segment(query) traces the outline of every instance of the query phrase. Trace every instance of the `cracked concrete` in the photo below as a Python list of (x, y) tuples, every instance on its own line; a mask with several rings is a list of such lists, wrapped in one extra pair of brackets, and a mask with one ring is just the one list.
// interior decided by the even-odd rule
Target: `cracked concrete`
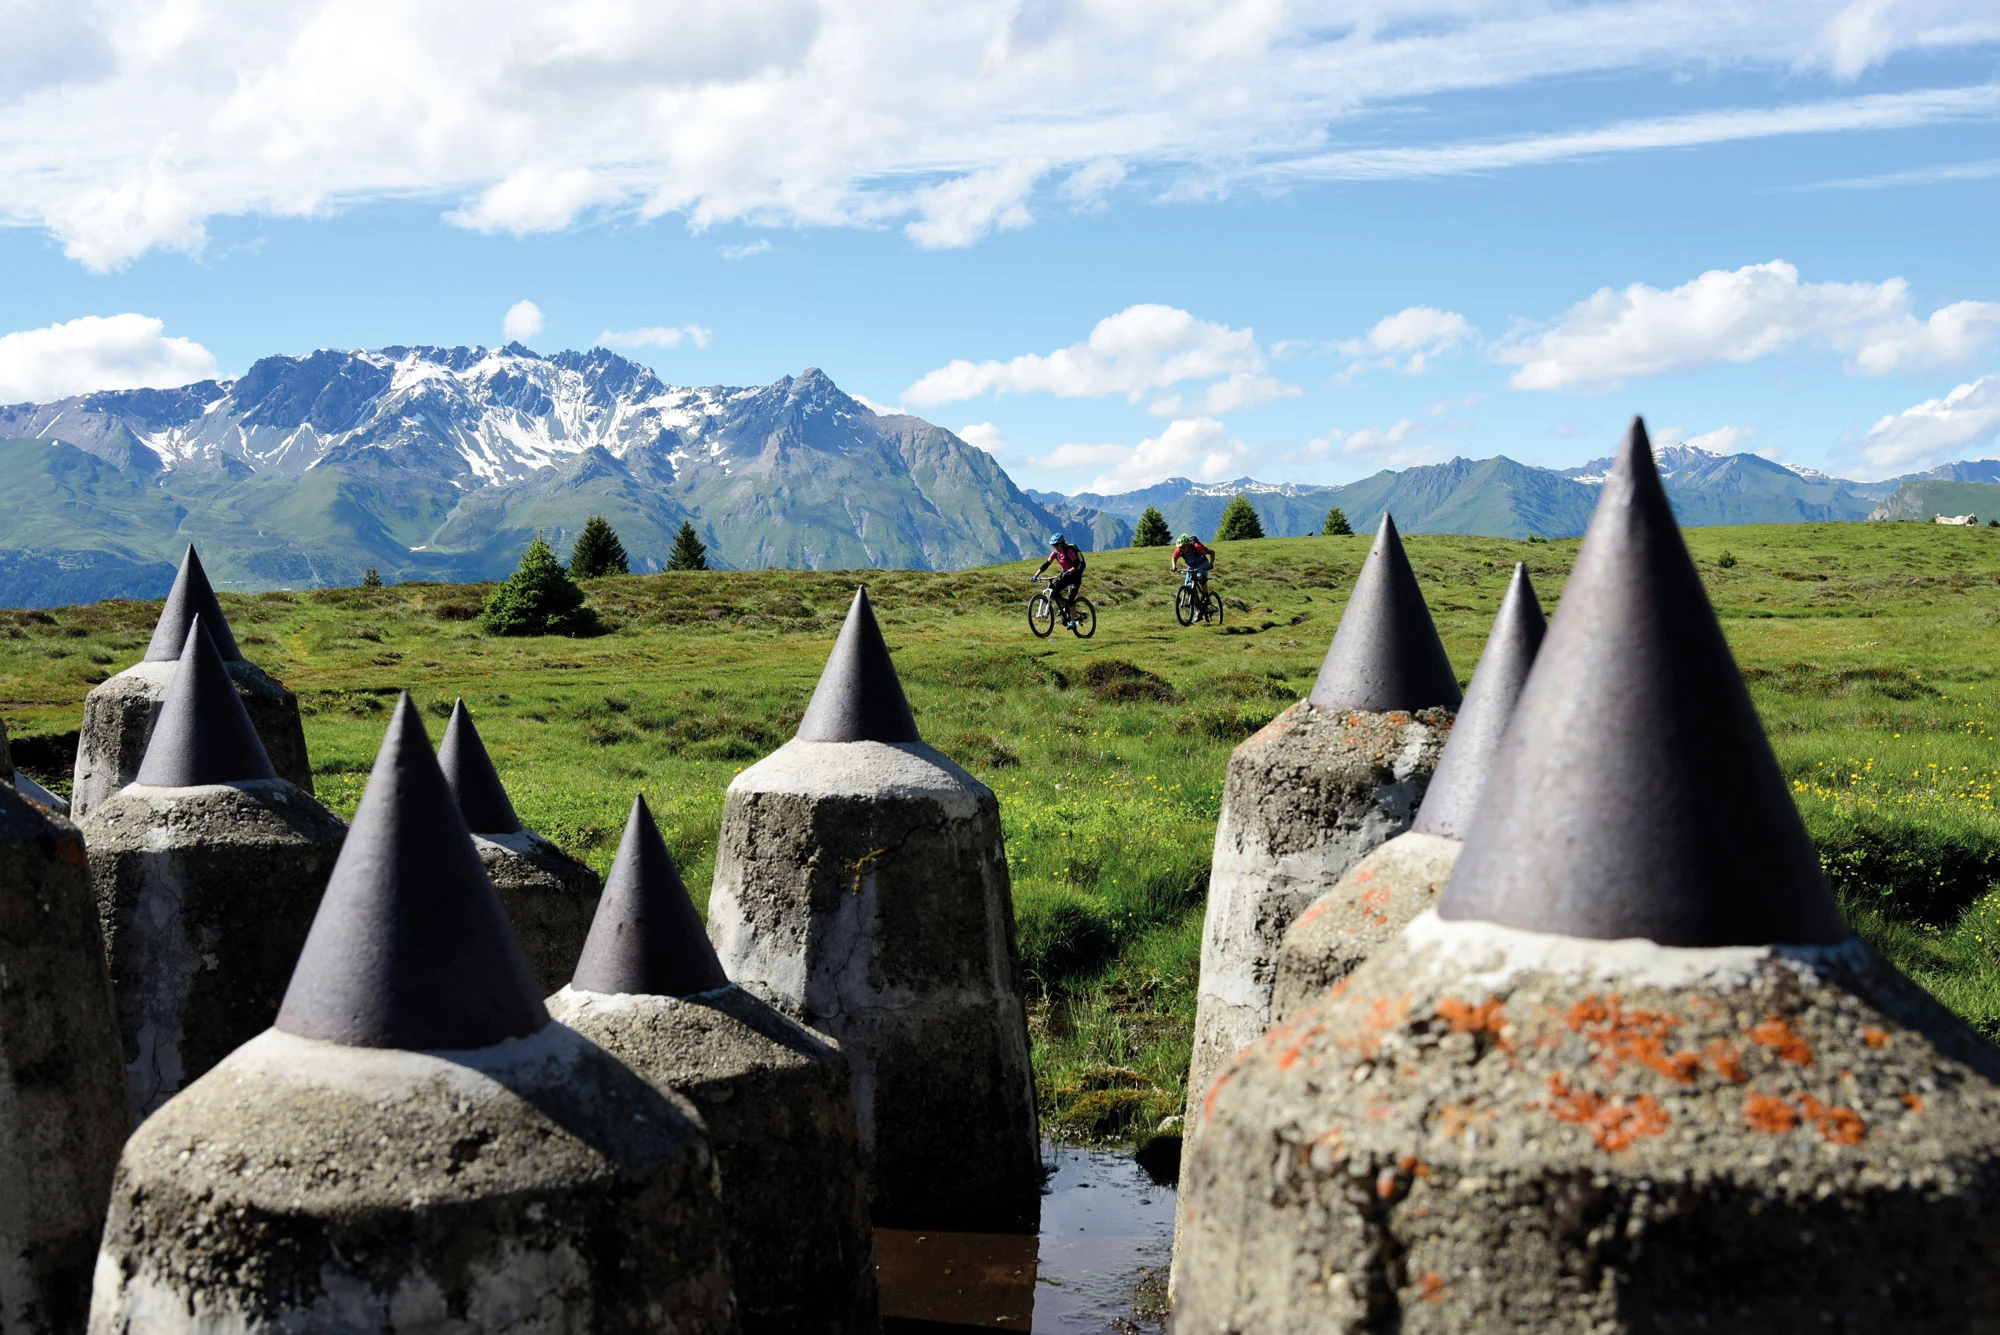
[(347, 827), (314, 799), (282, 779), (180, 788), (130, 785), (103, 801), (79, 822), (88, 844), (91, 877), (116, 1004), (132, 1109), (142, 1119), (200, 1074), (273, 1022), (343, 841)]
[(926, 744), (793, 742), (738, 776), (729, 787), (709, 911), (709, 933), (730, 977), (797, 1021), (836, 1038), (850, 1060), (857, 1121), (872, 1186), (872, 1217), (877, 1226), (1032, 1232), (1039, 1215), (1039, 1144), (1009, 885), (997, 804), (990, 790)]
[(1336, 989), (1262, 1036), (1217, 1079), (1200, 1112), (1208, 1126), (1190, 1159), (1175, 1332), (1217, 1332), (1550, 1332), (1566, 1335), (1715, 1331), (1982, 1332), (2000, 1328), (2000, 1054), (1856, 939), (1831, 947), (1669, 948), (1642, 941), (1592, 941), (1440, 919), (1427, 911)]
[[(70, 810), (77, 819), (136, 779), (150, 737), (179, 664), (175, 661), (141, 662), (92, 688), (86, 699), (73, 778)], [(277, 775), (310, 795), (313, 791), (311, 770), (297, 698), (282, 683), (245, 660), (231, 660), (224, 663)]]
[(691, 1106), (652, 1087), (570, 1029), (551, 1023), (533, 1035), (472, 1052), (429, 1053), (348, 1047), (269, 1030), (236, 1051), (145, 1122), (122, 1152), (92, 1300), (91, 1335), (210, 1331), (507, 1332), (511, 1335), (644, 1332), (720, 1335), (736, 1330), (713, 1155)]
[(597, 873), (533, 831), (525, 828), (511, 833), (473, 834), (474, 844), (503, 905), (541, 991), (553, 992), (568, 983), (589, 933), (602, 888)]
[(92, 1267), (119, 1147), (131, 1127), (118, 1040), (82, 839), (74, 826), (0, 785), (0, 1331), (23, 1335), (68, 1335), (84, 1325)]
[(551, 1014), (618, 1058), (655, 1087), (690, 1099), (704, 1121), (718, 1162), (736, 1295), (746, 1335), (871, 1335), (879, 1329), (868, 1196), (845, 1055), (830, 1040), (786, 1018), (740, 987), (734, 985), (685, 998), (563, 990), (548, 1000)]

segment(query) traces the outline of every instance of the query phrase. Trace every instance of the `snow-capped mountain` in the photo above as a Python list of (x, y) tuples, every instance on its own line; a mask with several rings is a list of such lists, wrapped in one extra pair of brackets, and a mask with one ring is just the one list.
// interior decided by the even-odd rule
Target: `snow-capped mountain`
[(353, 583), (371, 565), (388, 578), (486, 578), (504, 574), (537, 529), (561, 545), (592, 512), (608, 515), (640, 569), (663, 563), (681, 522), (692, 521), (719, 565), (953, 568), (1027, 556), (1058, 521), (1013, 484), (991, 456), (915, 416), (875, 413), (814, 368), (764, 387), (670, 387), (648, 368), (602, 349), (542, 356), (513, 343), (500, 349), (409, 347), (261, 359), (241, 378), (174, 389), (100, 393), (49, 403), (0, 407), (9, 476), (24, 482), (0, 499), (0, 602), (21, 600), (7, 574), (9, 551), (48, 560), (89, 551), (87, 585), (103, 592), (145, 592), (192, 537), (220, 584), (242, 588)]

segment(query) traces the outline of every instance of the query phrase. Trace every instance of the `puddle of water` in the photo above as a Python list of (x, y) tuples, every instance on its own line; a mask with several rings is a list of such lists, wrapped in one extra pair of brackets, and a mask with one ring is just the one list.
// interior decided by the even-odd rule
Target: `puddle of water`
[(1045, 1335), (1133, 1335), (1164, 1330), (1159, 1318), (1136, 1315), (1142, 1283), (1162, 1281), (1170, 1259), (1174, 1204), (1172, 1188), (1156, 1185), (1128, 1154), (1049, 1146), (1044, 1155), (1053, 1170), (1043, 1196), (1041, 1237), (877, 1229), (875, 1241), (886, 1335), (911, 1335), (977, 1328), (1039, 1332)]

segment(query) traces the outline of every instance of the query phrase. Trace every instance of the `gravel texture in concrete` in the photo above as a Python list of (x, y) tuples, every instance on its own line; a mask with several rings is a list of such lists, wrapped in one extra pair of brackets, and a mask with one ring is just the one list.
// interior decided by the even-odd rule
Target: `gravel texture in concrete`
[[(99, 684), (87, 695), (73, 777), (72, 812), (80, 818), (91, 808), (136, 779), (150, 736), (178, 667), (178, 661), (143, 661)], [(311, 770), (297, 698), (283, 684), (244, 659), (232, 659), (224, 663), (277, 775), (309, 794), (313, 791)]]
[(92, 1267), (120, 1144), (131, 1128), (110, 991), (91, 895), (83, 841), (75, 827), (0, 784), (0, 1331), (25, 1335), (69, 1335), (85, 1322)]
[(143, 1118), (234, 1049), (271, 1026), (346, 836), (346, 826), (316, 800), (282, 779), (176, 788), (130, 785), (101, 802), (78, 822), (88, 843), (91, 880), (114, 992), (132, 1110)]
[(713, 1157), (691, 1106), (652, 1087), (573, 1031), (551, 1023), (532, 1035), (473, 1052), (428, 1052), (351, 1047), (270, 1030), (243, 1046), (145, 1122), (122, 1153), (91, 1304), (92, 1335), (135, 1335), (171, 1331), (615, 1332), (721, 1335), (737, 1330)]
[(701, 1115), (718, 1163), (737, 1301), (746, 1335), (872, 1335), (879, 1327), (868, 1201), (846, 1059), (836, 1046), (734, 985), (686, 997), (599, 993), (566, 988), (548, 1000), (550, 1015), (604, 1048), (657, 1088), (687, 1097)]
[(837, 1039), (850, 1060), (859, 1132), (868, 1161), (876, 1226), (995, 1232), (1034, 1230), (1039, 1212), (1040, 1159), (1033, 1084), (1006, 860), (996, 800), (989, 789), (924, 743), (793, 741), (735, 778), (728, 791), (709, 910), (709, 933), (730, 977), (797, 1021)]
[(1855, 938), (1833, 946), (1680, 948), (1549, 935), (1423, 914), (1329, 995), (1268, 1032), (1218, 1079), (1199, 1112), (1208, 1128), (1190, 1160), (1175, 1332), (1566, 1332), (1824, 1331), (1975, 1332), (2000, 1328), (2000, 1054)]
[(529, 828), (505, 834), (473, 834), (473, 841), (483, 865), (503, 905), (540, 989), (547, 994), (567, 984), (588, 934), (602, 888), (598, 874)]
[(1274, 1017), (1284, 1019), (1337, 984), (1377, 950), (1393, 939), (1419, 914), (1433, 907), (1463, 846), (1460, 840), (1408, 831), (1369, 853), (1328, 893), (1312, 903), (1286, 930), (1281, 943), (1273, 1008)]

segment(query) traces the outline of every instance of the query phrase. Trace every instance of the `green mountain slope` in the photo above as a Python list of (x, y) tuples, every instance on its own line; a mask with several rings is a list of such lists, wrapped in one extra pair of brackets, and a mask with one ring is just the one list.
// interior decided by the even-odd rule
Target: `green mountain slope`
[(1967, 482), (1938, 479), (1926, 479), (1903, 484), (1869, 517), (1878, 519), (1928, 521), (1939, 515), (1952, 517), (1973, 513), (1982, 524), (1992, 518), (2000, 518), (2000, 484)]

